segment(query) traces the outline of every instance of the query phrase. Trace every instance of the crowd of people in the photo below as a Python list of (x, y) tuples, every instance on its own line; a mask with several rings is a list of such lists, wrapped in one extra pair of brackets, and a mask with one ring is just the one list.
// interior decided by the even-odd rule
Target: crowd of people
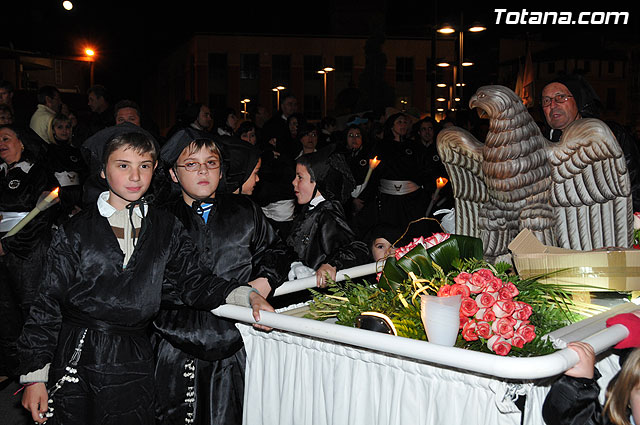
[[(63, 95), (52, 85), (38, 89), (37, 106), (31, 115), (16, 111), (12, 104), (13, 86), (0, 81), (0, 257), (0, 376), (23, 383), (23, 404), (36, 423), (103, 423), (97, 419), (120, 424), (241, 423), (246, 355), (235, 324), (208, 312), (224, 302), (252, 307), (254, 318), (308, 294), (282, 300), (274, 298), (274, 290), (288, 280), (314, 275), (320, 289), (336, 277), (336, 271), (382, 259), (407, 238), (443, 231), (436, 220), (420, 220), (431, 210), (453, 208), (451, 184), (436, 192), (436, 178), (448, 176), (435, 147), (440, 124), (429, 117), (418, 119), (399, 111), (353, 115), (343, 124), (328, 116), (316, 124), (299, 112), (295, 95), (283, 93), (278, 111), (269, 117), (265, 107), (255, 107), (248, 119), (239, 119), (232, 108), (216, 114), (205, 104), (187, 101), (180, 103), (174, 125), (163, 135), (145, 125), (139, 105), (125, 98), (112, 105), (103, 86), (91, 87), (86, 96), (91, 115), (82, 120), (65, 105)], [(59, 202), (38, 214), (16, 234), (4, 236), (56, 187)], [(549, 95), (548, 110), (571, 105), (570, 82)], [(560, 113), (548, 114), (548, 124), (554, 128)], [(632, 166), (637, 152), (626, 146)]]

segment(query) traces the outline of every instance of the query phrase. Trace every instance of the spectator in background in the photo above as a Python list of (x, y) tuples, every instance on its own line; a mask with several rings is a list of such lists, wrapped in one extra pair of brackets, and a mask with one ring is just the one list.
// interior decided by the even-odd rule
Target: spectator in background
[(14, 122), (13, 112), (12, 110), (8, 105), (4, 104), (0, 104), (0, 125), (13, 124)]
[[(259, 139), (259, 143), (264, 146), (268, 143), (273, 143), (277, 145), (277, 151), (282, 152), (287, 151), (288, 154), (293, 155), (296, 149), (291, 149), (286, 147), (286, 143), (291, 140), (291, 134), (289, 128), (288, 118), (298, 111), (298, 105), (296, 97), (290, 93), (282, 93), (280, 100), (279, 110), (264, 124), (262, 135), (262, 139)], [(276, 140), (271, 142), (272, 138)]]
[(216, 119), (219, 121), (216, 127), (216, 131), (218, 135), (223, 136), (230, 136), (234, 134), (236, 127), (238, 123), (238, 119), (235, 110), (231, 108), (227, 108), (218, 115), (220, 116)]
[(125, 100), (118, 101), (114, 108), (114, 115), (116, 124), (120, 124), (124, 122), (130, 122), (138, 126), (141, 126), (141, 112), (139, 106), (134, 102), (130, 100)]
[(89, 120), (88, 129), (88, 135), (91, 135), (104, 128), (111, 126), (115, 124), (113, 109), (110, 103), (109, 93), (105, 87), (101, 85), (95, 85), (90, 87), (87, 93), (88, 97), (88, 105), (92, 113)]
[(332, 143), (336, 143), (339, 137), (337, 129), (337, 121), (335, 117), (328, 116), (323, 118), (320, 122), (319, 126), (318, 143), (318, 148), (320, 149)]
[(62, 105), (61, 95), (58, 89), (52, 86), (42, 86), (38, 91), (37, 97), (38, 103), (37, 108), (30, 120), (30, 127), (45, 143), (55, 143), (52, 130), (52, 122), (54, 117), (61, 111)]
[(235, 136), (253, 145), (257, 145), (257, 130), (256, 126), (253, 122), (249, 121), (243, 121), (235, 132)]

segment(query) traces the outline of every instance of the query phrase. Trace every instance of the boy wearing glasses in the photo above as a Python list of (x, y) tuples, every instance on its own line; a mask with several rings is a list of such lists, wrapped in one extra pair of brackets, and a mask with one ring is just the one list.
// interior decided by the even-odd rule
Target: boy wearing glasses
[[(216, 275), (246, 281), (266, 297), (286, 278), (292, 258), (287, 249), (258, 206), (245, 195), (231, 194), (242, 182), (224, 178), (239, 174), (239, 170), (230, 169), (226, 145), (233, 142), (226, 138), (224, 146), (213, 141), (210, 134), (190, 129), (184, 129), (175, 134), (163, 147), (161, 156), (169, 170), (170, 179), (180, 187), (180, 196), (166, 206), (183, 224), (198, 247), (200, 263)], [(157, 418), (159, 424), (188, 423), (211, 424), (242, 423), (244, 388), (244, 374), (246, 357), (241, 338), (234, 322), (208, 313), (187, 308), (176, 298), (174, 303), (167, 302), (154, 322), (156, 333), (156, 380), (159, 392)]]

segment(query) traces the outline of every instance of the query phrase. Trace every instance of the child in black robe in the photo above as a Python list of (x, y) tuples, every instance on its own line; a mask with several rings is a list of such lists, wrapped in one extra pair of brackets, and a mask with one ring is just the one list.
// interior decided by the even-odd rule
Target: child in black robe
[[(210, 273), (226, 278), (234, 278), (247, 282), (267, 297), (286, 277), (290, 261), (286, 246), (257, 205), (246, 196), (234, 194), (254, 171), (259, 158), (258, 149), (242, 140), (227, 136), (222, 143), (216, 143), (206, 134), (190, 129), (179, 130), (163, 147), (161, 157), (169, 168), (170, 178), (182, 188), (180, 196), (166, 207), (182, 222), (197, 246), (200, 259)], [(172, 304), (168, 300), (153, 324), (160, 338), (156, 341), (156, 377), (159, 399), (157, 417), (159, 424), (183, 423), (187, 420), (200, 424), (242, 424), (246, 355), (240, 334), (233, 321), (209, 313), (188, 308), (177, 297)]]
[(154, 423), (155, 387), (153, 377), (153, 351), (147, 327), (159, 310), (163, 294), (180, 298), (186, 305), (208, 310), (223, 303), (252, 304), (254, 319), (259, 320), (259, 310), (272, 308), (253, 288), (212, 275), (200, 267), (195, 247), (181, 223), (173, 216), (146, 204), (142, 197), (149, 187), (156, 163), (156, 147), (152, 140), (139, 133), (123, 133), (109, 140), (104, 150), (102, 175), (110, 190), (101, 194), (93, 207), (84, 209), (59, 228), (52, 241), (45, 270), (45, 276), (19, 341), (21, 380), (26, 386), (22, 402), (37, 423), (138, 425)]

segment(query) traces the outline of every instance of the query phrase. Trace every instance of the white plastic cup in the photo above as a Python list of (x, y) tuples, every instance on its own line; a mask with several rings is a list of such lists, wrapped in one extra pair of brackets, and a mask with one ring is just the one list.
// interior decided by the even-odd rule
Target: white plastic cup
[(421, 295), (421, 315), (429, 343), (447, 346), (454, 346), (458, 335), (460, 323), (460, 315), (461, 295), (457, 295), (448, 297), (441, 297), (426, 295)]

